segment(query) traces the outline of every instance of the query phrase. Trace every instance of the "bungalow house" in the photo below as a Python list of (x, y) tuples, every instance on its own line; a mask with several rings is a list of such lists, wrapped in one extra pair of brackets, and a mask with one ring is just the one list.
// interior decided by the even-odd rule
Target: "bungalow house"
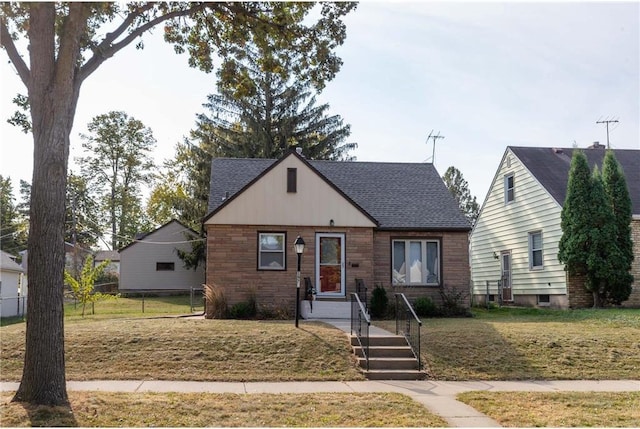
[[(483, 303), (488, 299), (521, 305), (563, 308), (590, 307), (593, 303), (591, 294), (586, 292), (580, 279), (567, 276), (563, 266), (557, 259), (559, 241), (562, 235), (560, 216), (566, 194), (569, 171), (573, 148), (527, 147), (507, 147), (496, 173), (471, 236), (471, 271), (473, 300)], [(640, 150), (622, 150), (614, 149), (615, 156), (624, 171), (632, 202), (632, 231), (635, 259), (631, 270), (635, 280), (631, 297), (624, 305), (640, 307)], [(604, 146), (597, 144), (583, 150), (592, 169), (595, 164), (601, 169), (605, 151)]]
[(150, 293), (190, 291), (192, 287), (201, 289), (204, 279), (204, 269), (201, 265), (195, 270), (185, 268), (183, 261), (178, 257), (177, 249), (191, 251), (191, 241), (201, 239), (195, 231), (174, 219), (153, 231), (143, 235), (119, 250), (120, 258), (120, 275), (119, 288), (120, 292), (146, 292)]
[(297, 258), (293, 245), (299, 235), (306, 243), (301, 264), (301, 276), (310, 278), (316, 293), (312, 308), (307, 300), (302, 306), (303, 317), (311, 310), (313, 317), (348, 317), (350, 294), (356, 292), (356, 279), (362, 279), (370, 292), (376, 284), (385, 287), (391, 302), (393, 292), (402, 291), (411, 299), (422, 295), (439, 300), (438, 286), (444, 285), (468, 292), (469, 284), (468, 236), (470, 226), (432, 164), (363, 162), (309, 161), (298, 151), (291, 151), (280, 159), (242, 159), (216, 158), (212, 160), (208, 214), (203, 221), (207, 237), (206, 284), (220, 286), (229, 306), (254, 296), (259, 307), (292, 312), (295, 307)]
[(8, 317), (23, 316), (26, 314), (27, 283), (24, 269), (17, 263), (11, 255), (3, 251), (0, 251), (0, 318)]

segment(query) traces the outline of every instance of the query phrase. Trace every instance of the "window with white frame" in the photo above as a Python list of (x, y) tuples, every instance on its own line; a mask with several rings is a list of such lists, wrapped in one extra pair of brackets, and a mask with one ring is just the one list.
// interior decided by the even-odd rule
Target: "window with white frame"
[(509, 203), (515, 200), (515, 178), (513, 172), (512, 174), (506, 175), (504, 179), (505, 204)]
[(440, 282), (440, 244), (438, 240), (423, 240), (410, 239), (406, 240), (392, 240), (392, 284), (405, 284), (438, 285)]
[(277, 233), (270, 232), (266, 233), (259, 233), (258, 240), (258, 270), (286, 270), (286, 265), (285, 263), (286, 257), (285, 253), (286, 233)]
[(529, 232), (529, 261), (530, 269), (542, 269), (543, 267), (542, 235), (541, 231)]

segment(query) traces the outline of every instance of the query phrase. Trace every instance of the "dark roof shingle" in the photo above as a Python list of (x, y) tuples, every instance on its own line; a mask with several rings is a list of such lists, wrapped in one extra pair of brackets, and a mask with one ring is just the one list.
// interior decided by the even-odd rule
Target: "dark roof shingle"
[[(378, 222), (380, 229), (470, 229), (470, 225), (459, 209), (455, 201), (432, 164), (323, 161), (308, 161), (313, 168), (333, 184)], [(272, 159), (213, 158), (211, 168), (210, 195), (208, 209), (210, 213), (219, 208), (225, 201), (243, 188), (277, 161)]]
[[(574, 148), (522, 147), (509, 146), (509, 148), (561, 206), (563, 205), (566, 195), (568, 177), (571, 160)], [(640, 150), (624, 149), (613, 149), (616, 158), (624, 172), (632, 203), (632, 214), (640, 214)], [(586, 156), (591, 170), (596, 164), (601, 171), (604, 157), (606, 151), (602, 148), (581, 149)]]

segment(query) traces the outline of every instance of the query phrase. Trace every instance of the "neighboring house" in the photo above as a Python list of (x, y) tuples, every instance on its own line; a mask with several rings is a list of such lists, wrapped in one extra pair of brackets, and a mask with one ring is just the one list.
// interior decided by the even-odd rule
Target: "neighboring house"
[(118, 251), (104, 250), (100, 250), (95, 252), (94, 259), (94, 265), (96, 266), (105, 261), (110, 261), (105, 268), (104, 273), (109, 274), (113, 274), (118, 276), (120, 271), (120, 255)]
[[(370, 296), (375, 284), (386, 288), (390, 304), (394, 299), (393, 292), (404, 292), (408, 297), (427, 296), (439, 300), (438, 286), (445, 285), (468, 293), (469, 283), (468, 236), (470, 226), (432, 164), (322, 161), (308, 161), (299, 153), (292, 151), (278, 160), (216, 158), (212, 160), (209, 205), (209, 213), (203, 221), (207, 236), (207, 257), (206, 284), (221, 286), (228, 306), (254, 297), (259, 307), (291, 311), (295, 308), (297, 256), (292, 245), (299, 235), (306, 243), (301, 266), (301, 277), (310, 277), (316, 293), (313, 308), (313, 316), (348, 317), (350, 294), (356, 292), (355, 279), (363, 279)], [(310, 308), (307, 301), (302, 308), (303, 317)]]
[(204, 267), (200, 266), (195, 270), (184, 268), (184, 264), (178, 255), (176, 249), (191, 251), (191, 241), (201, 239), (196, 232), (176, 220), (172, 220), (153, 231), (142, 236), (119, 250), (120, 258), (120, 272), (119, 291), (124, 292), (133, 292), (190, 291), (192, 287), (201, 288), (204, 281)]
[[(568, 277), (557, 257), (559, 242), (562, 235), (560, 216), (567, 189), (568, 176), (573, 150), (569, 148), (507, 147), (471, 235), (471, 271), (474, 302), (484, 303), (488, 294), (490, 300), (499, 301), (498, 280), (502, 279), (502, 301), (520, 305), (533, 305), (566, 308), (588, 307), (593, 305), (592, 295), (585, 291), (581, 279)], [(616, 150), (614, 155), (624, 171), (632, 202), (632, 229), (635, 259), (631, 270), (635, 278), (632, 295), (625, 305), (630, 306), (640, 306), (640, 150)], [(595, 164), (601, 169), (605, 151), (604, 146), (597, 144), (583, 150), (592, 169)]]
[(8, 317), (25, 316), (26, 312), (27, 283), (24, 269), (14, 260), (12, 256), (3, 251), (0, 251), (0, 318)]
[[(65, 269), (72, 273), (79, 272), (82, 270), (86, 257), (91, 256), (92, 254), (91, 250), (80, 245), (75, 245), (72, 243), (66, 242), (64, 243), (65, 253)], [(24, 250), (20, 252), (21, 258), (21, 265), (25, 273), (27, 273), (28, 267), (28, 250)]]

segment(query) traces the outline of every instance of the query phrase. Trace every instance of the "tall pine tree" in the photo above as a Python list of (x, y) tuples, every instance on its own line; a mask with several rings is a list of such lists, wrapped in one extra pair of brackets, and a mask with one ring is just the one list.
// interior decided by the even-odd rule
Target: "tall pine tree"
[(586, 288), (592, 292), (594, 299), (594, 307), (600, 307), (605, 304), (607, 296), (607, 288), (609, 280), (617, 274), (617, 262), (620, 258), (617, 244), (614, 238), (617, 234), (613, 212), (604, 189), (602, 177), (597, 166), (595, 166), (592, 177), (591, 186), (590, 203), (588, 212), (591, 225), (588, 238), (587, 275)]
[(587, 159), (584, 153), (579, 150), (574, 150), (569, 171), (567, 191), (561, 214), (561, 227), (563, 234), (559, 242), (558, 260), (565, 264), (565, 268), (570, 275), (587, 275), (587, 266), (586, 262), (589, 254), (589, 242), (591, 225), (590, 214), (591, 175)]
[(603, 162), (602, 175), (605, 191), (615, 219), (616, 235), (612, 240), (616, 242), (620, 255), (613, 262), (616, 267), (611, 276), (607, 279), (606, 296), (608, 303), (619, 304), (629, 298), (632, 289), (633, 277), (630, 272), (634, 258), (631, 231), (632, 205), (624, 173), (616, 159), (613, 151), (607, 150)]

